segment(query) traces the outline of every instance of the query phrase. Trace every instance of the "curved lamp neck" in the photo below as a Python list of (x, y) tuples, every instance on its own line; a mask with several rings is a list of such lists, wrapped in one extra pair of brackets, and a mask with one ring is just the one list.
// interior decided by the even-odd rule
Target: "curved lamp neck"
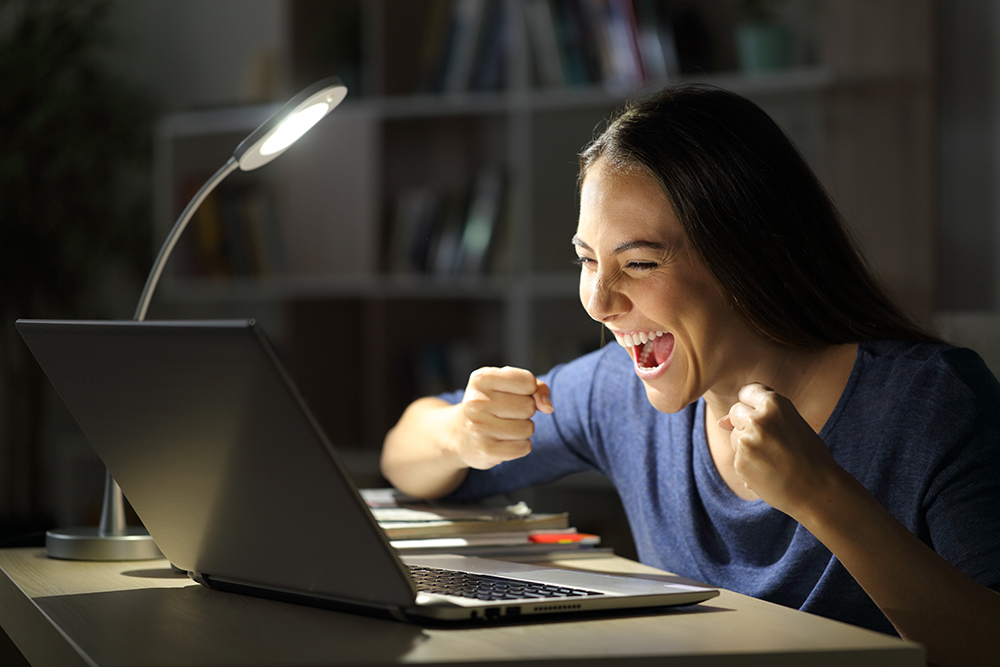
[(152, 296), (163, 270), (165, 264), (178, 240), (195, 212), (204, 200), (224, 178), (239, 167), (236, 157), (231, 157), (213, 176), (209, 178), (184, 209), (162, 246), (147, 279), (134, 315), (135, 322), (144, 320)]

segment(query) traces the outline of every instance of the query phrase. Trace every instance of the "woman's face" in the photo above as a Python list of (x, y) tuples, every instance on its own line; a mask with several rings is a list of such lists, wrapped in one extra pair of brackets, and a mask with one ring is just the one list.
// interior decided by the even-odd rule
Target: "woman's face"
[(738, 391), (737, 369), (747, 353), (747, 344), (753, 337), (741, 318), (731, 310), (715, 280), (690, 244), (661, 189), (647, 172), (634, 168), (623, 173), (611, 170), (602, 158), (592, 165), (583, 181), (578, 229), (573, 241), (581, 264), (580, 299), (591, 317), (607, 326), (632, 357), (635, 372), (644, 384), (649, 401), (660, 411), (671, 413), (679, 411), (712, 389), (729, 393)]

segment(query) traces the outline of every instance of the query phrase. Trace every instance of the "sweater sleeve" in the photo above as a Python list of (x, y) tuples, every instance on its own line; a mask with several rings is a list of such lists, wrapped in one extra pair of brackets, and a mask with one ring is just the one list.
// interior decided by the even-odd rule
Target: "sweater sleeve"
[(937, 462), (923, 499), (929, 541), (933, 549), (958, 569), (989, 588), (1000, 591), (1000, 424), (1000, 386), (980, 358), (969, 350), (953, 349), (943, 354), (948, 372), (942, 383), (947, 390), (935, 408), (948, 414), (940, 415), (942, 421), (952, 427), (949, 445)]

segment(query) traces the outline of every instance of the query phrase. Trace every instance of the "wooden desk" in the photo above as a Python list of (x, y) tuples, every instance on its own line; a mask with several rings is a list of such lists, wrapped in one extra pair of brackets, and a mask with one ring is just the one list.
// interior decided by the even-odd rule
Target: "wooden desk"
[[(87, 667), (186, 665), (423, 665), (466, 664), (499, 665), (518, 660), (518, 665), (737, 665), (741, 667), (793, 665), (912, 666), (924, 665), (924, 651), (918, 645), (725, 591), (710, 602), (684, 609), (623, 617), (605, 616), (572, 621), (544, 619), (518, 625), (456, 628), (424, 627), (209, 590), (171, 571), (165, 560), (122, 563), (63, 562), (47, 558), (41, 549), (0, 549), (0, 624), (32, 666)], [(564, 561), (561, 566), (669, 577), (660, 571), (617, 557)]]

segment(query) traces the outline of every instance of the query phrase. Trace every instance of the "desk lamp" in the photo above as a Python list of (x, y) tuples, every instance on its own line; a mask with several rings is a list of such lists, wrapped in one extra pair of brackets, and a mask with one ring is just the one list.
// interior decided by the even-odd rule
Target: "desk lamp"
[[(162, 246), (147, 279), (134, 315), (135, 322), (144, 320), (148, 306), (167, 259), (197, 208), (222, 180), (236, 169), (251, 171), (273, 160), (338, 105), (348, 93), (339, 78), (331, 77), (317, 82), (303, 90), (239, 144), (230, 158), (198, 191), (182, 212)], [(102, 512), (99, 526), (53, 530), (46, 533), (46, 550), (49, 557), (77, 560), (126, 561), (161, 558), (161, 553), (149, 535), (143, 528), (126, 526), (123, 493), (110, 473), (106, 471)]]

